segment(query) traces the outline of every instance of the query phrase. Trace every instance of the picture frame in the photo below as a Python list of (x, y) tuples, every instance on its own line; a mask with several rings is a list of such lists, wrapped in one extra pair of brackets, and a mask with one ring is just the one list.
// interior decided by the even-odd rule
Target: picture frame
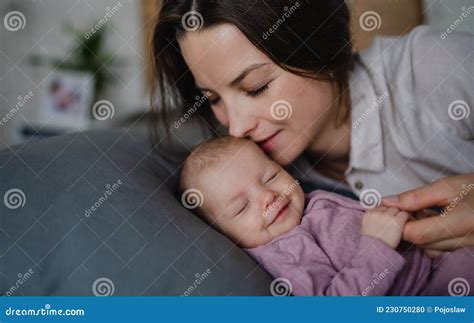
[(89, 73), (74, 71), (53, 71), (46, 79), (41, 89), (41, 103), (37, 113), (37, 121), (44, 127), (66, 130), (68, 129), (75, 130), (82, 130), (86, 128), (90, 122), (90, 110), (94, 96), (93, 89), (93, 76)]

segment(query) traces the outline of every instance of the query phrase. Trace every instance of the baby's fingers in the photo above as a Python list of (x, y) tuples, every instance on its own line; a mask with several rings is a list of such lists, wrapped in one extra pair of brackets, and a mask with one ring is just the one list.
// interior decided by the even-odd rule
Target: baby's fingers
[(386, 208), (384, 211), (384, 213), (387, 215), (391, 215), (389, 216), (395, 217), (400, 213), (401, 213), (400, 209), (393, 207), (389, 207), (391, 208)]
[(402, 229), (404, 227), (406, 223), (410, 218), (411, 214), (405, 211), (400, 211), (395, 215), (395, 219)]
[(424, 251), (425, 255), (431, 259), (434, 259), (438, 257), (442, 252), (438, 250), (432, 249), (424, 249)]
[(405, 222), (408, 221), (409, 217), (410, 219), (411, 214), (405, 211), (401, 211), (399, 212), (398, 212), (396, 216)]

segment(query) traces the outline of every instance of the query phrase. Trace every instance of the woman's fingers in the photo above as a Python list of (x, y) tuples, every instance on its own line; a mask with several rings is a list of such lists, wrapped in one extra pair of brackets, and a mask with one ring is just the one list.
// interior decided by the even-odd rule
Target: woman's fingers
[(472, 231), (474, 218), (473, 216), (464, 215), (452, 216), (447, 215), (443, 216), (439, 215), (424, 218), (419, 220), (409, 221), (405, 226), (403, 235), (403, 239), (418, 245), (425, 244), (457, 237), (463, 237)]
[[(474, 173), (446, 177), (436, 181), (428, 185), (403, 193), (394, 197), (386, 197), (382, 199), (383, 205), (387, 207), (396, 207), (406, 211), (416, 212), (411, 216), (417, 219), (410, 221), (404, 226), (403, 239), (418, 245), (429, 244), (446, 240), (443, 245), (451, 248), (455, 245), (456, 241), (450, 239), (461, 238), (474, 232)], [(419, 212), (425, 208), (430, 208), (435, 206), (444, 207), (443, 213), (434, 216), (430, 215), (426, 210)], [(463, 241), (465, 245), (474, 245), (474, 239), (471, 237)]]
[(431, 216), (439, 215), (439, 213), (434, 211), (428, 210), (419, 210), (412, 213), (412, 214), (415, 219), (420, 220), (426, 218), (433, 217)]
[(448, 182), (442, 179), (441, 179), (429, 184), (394, 196), (390, 196), (382, 198), (382, 202), (384, 206), (389, 207), (393, 206), (408, 211), (415, 211), (436, 206), (447, 206), (453, 195), (453, 192)]
[(443, 238), (439, 237), (439, 232), (445, 228), (439, 222), (438, 220), (433, 217), (418, 220), (410, 221), (405, 225), (403, 233), (402, 239), (410, 242), (417, 245), (429, 243), (437, 240), (438, 239), (444, 239), (449, 236), (449, 232), (443, 232), (444, 236)]
[(413, 221), (408, 222), (404, 229), (403, 236), (403, 240), (406, 240), (418, 245), (430, 243), (434, 241), (449, 239), (454, 235), (446, 225), (441, 216), (431, 217)]
[(426, 250), (426, 249), (430, 249), (442, 251), (451, 251), (462, 247), (466, 247), (474, 244), (474, 232), (473, 232), (463, 237), (461, 237), (451, 238), (422, 245), (420, 247)]

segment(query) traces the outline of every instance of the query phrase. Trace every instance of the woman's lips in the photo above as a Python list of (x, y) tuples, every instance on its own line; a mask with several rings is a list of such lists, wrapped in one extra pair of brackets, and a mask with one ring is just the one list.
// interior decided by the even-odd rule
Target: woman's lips
[(278, 131), (266, 139), (259, 142), (257, 142), (257, 143), (263, 151), (268, 152), (269, 152), (272, 150), (273, 150), (275, 143), (275, 139), (277, 135), (278, 135), (280, 131)]

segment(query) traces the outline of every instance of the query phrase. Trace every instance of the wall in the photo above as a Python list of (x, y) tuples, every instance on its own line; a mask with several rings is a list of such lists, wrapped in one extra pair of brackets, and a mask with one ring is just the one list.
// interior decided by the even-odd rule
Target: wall
[[(111, 8), (120, 2), (121, 6), (106, 23), (109, 30), (107, 45), (111, 52), (126, 60), (126, 67), (116, 70), (120, 80), (105, 92), (105, 98), (113, 103), (115, 109), (114, 122), (129, 114), (146, 109), (148, 104), (148, 95), (144, 89), (146, 60), (144, 53), (141, 7), (141, 1), (73, 0), (6, 0), (1, 0), (0, 5), (0, 16), (1, 20), (0, 31), (0, 117), (4, 116), (17, 104), (18, 96), (23, 96), (32, 91), (34, 96), (5, 124), (0, 126), (0, 148), (21, 142), (21, 137), (17, 134), (20, 126), (34, 119), (35, 111), (41, 104), (40, 88), (51, 69), (32, 67), (29, 61), (32, 54), (36, 54), (66, 57), (69, 50), (74, 44), (68, 34), (64, 32), (65, 22), (79, 28), (85, 28), (96, 24), (107, 12), (107, 7)], [(4, 21), (5, 15), (14, 10), (22, 12), (25, 17), (24, 29), (10, 31), (5, 28)], [(107, 122), (96, 124), (97, 127), (106, 126)]]
[(424, 0), (423, 2), (425, 17), (425, 23), (430, 25), (445, 32), (451, 25), (456, 24), (455, 31), (461, 31), (474, 33), (474, 2), (471, 0), (452, 0), (448, 1), (444, 0)]

